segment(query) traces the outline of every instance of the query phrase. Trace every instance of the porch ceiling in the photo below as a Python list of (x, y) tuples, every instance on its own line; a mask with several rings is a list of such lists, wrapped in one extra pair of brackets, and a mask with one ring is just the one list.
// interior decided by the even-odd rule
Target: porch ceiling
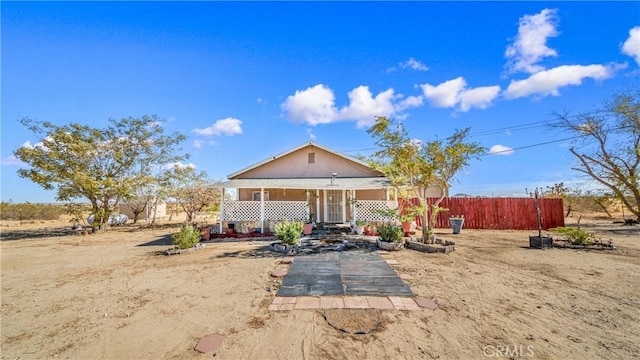
[(332, 183), (332, 178), (329, 177), (325, 178), (283, 178), (261, 179), (234, 179), (219, 183), (216, 187), (225, 188), (275, 188), (298, 189), (337, 189), (358, 190), (379, 189), (391, 186), (389, 180), (383, 177), (334, 178)]

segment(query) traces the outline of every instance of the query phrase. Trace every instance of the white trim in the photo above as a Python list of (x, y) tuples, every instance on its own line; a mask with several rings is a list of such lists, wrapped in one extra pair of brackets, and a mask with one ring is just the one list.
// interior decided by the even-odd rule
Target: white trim
[(261, 224), (260, 226), (262, 235), (264, 232), (265, 212), (265, 196), (264, 188), (261, 188), (260, 193), (260, 203), (261, 201), (260, 208), (260, 220)]
[[(319, 195), (320, 191), (319, 189), (316, 189), (315, 197), (316, 209), (315, 221), (318, 222), (320, 222), (320, 199)], [(324, 218), (323, 219), (324, 221)]]
[(219, 225), (219, 234), (222, 234), (223, 232), (223, 224), (224, 206), (225, 188), (221, 188), (221, 201), (220, 206)]

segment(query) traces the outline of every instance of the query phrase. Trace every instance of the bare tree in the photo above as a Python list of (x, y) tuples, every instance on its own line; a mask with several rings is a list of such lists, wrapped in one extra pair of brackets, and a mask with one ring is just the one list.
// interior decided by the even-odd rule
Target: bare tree
[(549, 126), (566, 131), (574, 135), (573, 143), (569, 150), (577, 158), (577, 163), (572, 169), (588, 176), (611, 191), (618, 200), (633, 214), (640, 220), (640, 193), (638, 165), (640, 164), (640, 89), (637, 88), (616, 94), (604, 102), (601, 109), (572, 116), (567, 113), (556, 113), (559, 120)]
[(187, 217), (187, 224), (192, 224), (196, 221), (196, 216), (204, 210), (210, 208), (215, 208), (219, 203), (220, 193), (218, 189), (214, 187), (215, 182), (209, 179), (204, 171), (197, 172), (193, 167), (176, 167), (165, 173), (165, 179), (166, 185), (170, 190), (170, 197), (174, 198), (180, 207), (184, 210)]

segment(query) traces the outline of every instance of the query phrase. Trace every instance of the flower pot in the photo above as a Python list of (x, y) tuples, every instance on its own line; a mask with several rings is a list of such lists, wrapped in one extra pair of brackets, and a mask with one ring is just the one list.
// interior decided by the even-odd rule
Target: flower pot
[(306, 235), (310, 235), (312, 233), (313, 229), (313, 224), (309, 224), (304, 224), (303, 227), (303, 234)]
[(202, 227), (201, 229), (200, 227), (201, 239), (201, 240), (205, 241), (210, 239), (211, 235), (211, 227)]
[(450, 224), (453, 230), (453, 234), (458, 234), (460, 233), (463, 226), (464, 220), (464, 218), (450, 218)]
[(356, 234), (361, 235), (364, 233), (364, 228), (366, 227), (362, 226), (355, 226), (354, 230)]
[(402, 222), (401, 224), (402, 228), (405, 233), (410, 233), (412, 229), (412, 222)]

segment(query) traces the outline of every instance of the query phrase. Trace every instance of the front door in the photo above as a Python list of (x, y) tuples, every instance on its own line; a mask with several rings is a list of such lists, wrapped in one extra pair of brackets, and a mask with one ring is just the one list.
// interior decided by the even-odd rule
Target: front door
[(326, 222), (333, 223), (341, 223), (345, 221), (344, 214), (344, 198), (342, 190), (325, 190), (325, 216)]

